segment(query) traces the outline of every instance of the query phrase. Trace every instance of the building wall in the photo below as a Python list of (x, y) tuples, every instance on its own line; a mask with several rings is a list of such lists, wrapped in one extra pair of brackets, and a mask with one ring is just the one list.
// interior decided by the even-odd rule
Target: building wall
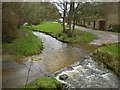
[(118, 25), (119, 24), (118, 19), (118, 13), (119, 9), (118, 11), (118, 6), (120, 3), (116, 2), (108, 2), (104, 4), (105, 11), (104, 9), (105, 14), (106, 26), (106, 28), (109, 24), (114, 25)]
[[(109, 24), (114, 25), (119, 25), (118, 18), (119, 20), (120, 12), (118, 12), (119, 10), (118, 11), (118, 6), (120, 6), (120, 2), (104, 2), (103, 6), (102, 7), (104, 14), (104, 16), (99, 17), (96, 19), (95, 20), (96, 24), (95, 25), (95, 29), (99, 29), (99, 21), (101, 20), (105, 20), (105, 30), (109, 29), (108, 28), (108, 25), (111, 25)], [(94, 20), (92, 20), (90, 25), (86, 24), (87, 27), (93, 28), (94, 22), (93, 24)]]

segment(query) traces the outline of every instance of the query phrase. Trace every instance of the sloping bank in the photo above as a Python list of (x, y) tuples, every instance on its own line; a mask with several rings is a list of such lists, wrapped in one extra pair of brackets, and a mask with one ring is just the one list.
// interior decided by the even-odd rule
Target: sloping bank
[(107, 43), (102, 44), (105, 46), (99, 48), (93, 52), (93, 56), (94, 60), (98, 62), (98, 64), (106, 68), (110, 69), (115, 72), (118, 77), (120, 77), (120, 72), (119, 61), (120, 63), (119, 58), (119, 49), (120, 43), (113, 43), (115, 44)]
[(10, 42), (12, 43), (3, 43), (3, 60), (14, 60), (20, 62), (22, 61), (22, 58), (26, 58), (24, 57), (29, 56), (37, 54), (41, 52), (43, 48), (43, 46), (41, 40), (36, 37), (32, 32), (27, 30), (28, 29), (23, 28), (19, 28), (21, 29), (18, 29), (18, 35), (16, 39), (12, 41)]

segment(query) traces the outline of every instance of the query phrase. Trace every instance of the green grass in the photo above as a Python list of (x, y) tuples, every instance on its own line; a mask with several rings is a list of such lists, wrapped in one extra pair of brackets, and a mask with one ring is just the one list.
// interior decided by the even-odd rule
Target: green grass
[(54, 89), (57, 88), (61, 88), (63, 86), (62, 83), (61, 83), (58, 81), (53, 77), (40, 77), (42, 78), (38, 78), (27, 84), (26, 87), (24, 86), (26, 85), (22, 86), (15, 87), (18, 88), (39, 88), (46, 89), (50, 88)]
[(75, 39), (76, 37), (75, 41), (77, 39), (81, 39), (88, 42), (93, 40), (95, 37), (96, 36), (91, 33), (83, 31), (77, 30), (75, 30), (75, 36), (76, 34)]
[(58, 23), (47, 22), (44, 22), (40, 23), (41, 24), (34, 26), (36, 27), (28, 26), (24, 26), (23, 29), (24, 27), (30, 29), (35, 29), (39, 31), (43, 31), (52, 33), (53, 31), (55, 34), (59, 33), (57, 34), (62, 33), (62, 26)]
[(99, 63), (97, 64), (104, 66), (106, 68), (108, 68), (115, 72), (118, 76), (119, 77), (120, 77), (120, 73), (119, 60), (119, 49), (120, 43), (115, 43), (113, 44), (108, 46), (104, 46), (99, 48), (93, 52), (93, 56), (94, 60), (95, 60)]
[(39, 39), (35, 36), (34, 36), (32, 32), (25, 29), (19, 29), (19, 34), (17, 38), (13, 41), (11, 42), (13, 43), (3, 43), (3, 55), (7, 55), (5, 54), (10, 55), (12, 55), (11, 59), (12, 57), (13, 61), (14, 59), (18, 59), (22, 58), (26, 56), (32, 55), (40, 53), (43, 47), (42, 44), (41, 40)]
[(113, 44), (108, 46), (104, 46), (97, 49), (99, 51), (104, 51), (113, 55), (114, 56), (118, 57), (118, 50), (119, 50), (118, 46), (120, 46), (120, 44), (119, 43), (115, 43)]
[(91, 41), (96, 37), (91, 33), (87, 32), (78, 30), (75, 30), (74, 34), (76, 35), (72, 37), (68, 37), (65, 33), (62, 33), (62, 25), (58, 23), (48, 22), (44, 22), (40, 23), (40, 24), (35, 26), (35, 27), (30, 26), (26, 26), (22, 28), (27, 28), (31, 30), (32, 29), (36, 30), (37, 31), (41, 31), (46, 32), (59, 40), (69, 42), (87, 42)]

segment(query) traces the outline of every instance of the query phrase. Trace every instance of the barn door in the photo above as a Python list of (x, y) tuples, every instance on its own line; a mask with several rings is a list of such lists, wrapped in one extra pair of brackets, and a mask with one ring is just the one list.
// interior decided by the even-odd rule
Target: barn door
[(105, 22), (106, 21), (103, 20), (99, 21), (99, 30), (105, 30)]

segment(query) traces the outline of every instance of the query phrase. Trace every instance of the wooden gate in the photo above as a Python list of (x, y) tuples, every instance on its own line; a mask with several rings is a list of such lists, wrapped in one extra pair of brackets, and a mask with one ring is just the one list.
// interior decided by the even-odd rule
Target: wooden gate
[(99, 30), (105, 30), (105, 22), (106, 21), (103, 20), (99, 21)]

